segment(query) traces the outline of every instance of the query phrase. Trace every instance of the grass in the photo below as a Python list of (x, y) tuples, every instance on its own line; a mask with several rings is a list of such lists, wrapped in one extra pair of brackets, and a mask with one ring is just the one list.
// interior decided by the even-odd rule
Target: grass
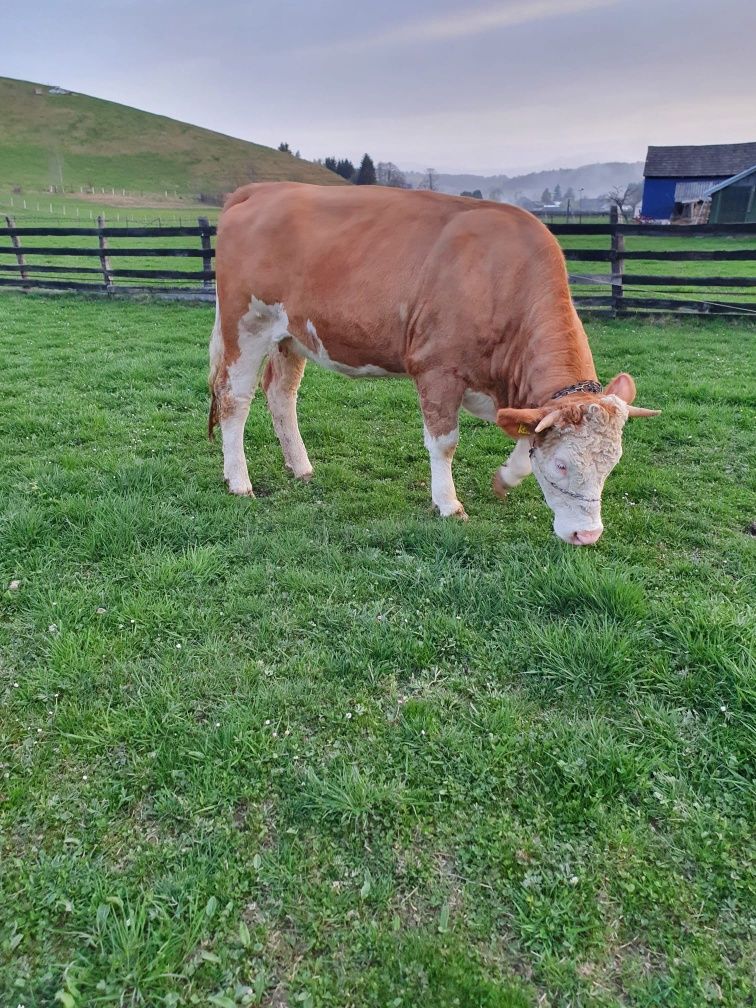
[(10, 216), (19, 227), (55, 228), (96, 227), (98, 216), (103, 215), (108, 226), (196, 226), (198, 216), (208, 217), (215, 224), (220, 212), (220, 207), (201, 203), (189, 196), (175, 200), (154, 201), (152, 205), (140, 205), (141, 200), (135, 199), (134, 204), (118, 205), (107, 201), (115, 198), (104, 194), (89, 198), (44, 194), (20, 195), (0, 191), (0, 226), (6, 227), (5, 217)]
[[(325, 184), (342, 184), (340, 178), (320, 166), (273, 149), (120, 104), (79, 94), (49, 95), (47, 86), (0, 76), (0, 187), (4, 190), (21, 185), (30, 205), (39, 199), (43, 206), (51, 200), (45, 191), (51, 184), (78, 193), (81, 185), (128, 190), (129, 195), (163, 195), (166, 190), (183, 196), (230, 191), (243, 182), (287, 179)], [(14, 210), (20, 220), (24, 209)], [(42, 94), (35, 94), (35, 87), (41, 87)]]
[(596, 549), (577, 551), (555, 540), (538, 488), (529, 480), (503, 506), (489, 491), (489, 477), (507, 449), (498, 430), (466, 418), (455, 473), (471, 519), (464, 525), (432, 517), (420, 420), (409, 384), (354, 382), (308, 368), (301, 398), (302, 429), (317, 471), (313, 483), (299, 486), (285, 474), (267, 414), (257, 401), (246, 437), (257, 500), (232, 499), (223, 491), (219, 447), (204, 440), (209, 308), (6, 296), (0, 302), (4, 379), (0, 580), (0, 771), (0, 1005), (292, 1006), (696, 1008), (709, 1004), (743, 1008), (753, 994), (754, 540), (744, 531), (755, 516), (753, 330), (730, 323), (593, 323), (589, 334), (602, 377), (627, 367), (638, 379), (641, 403), (665, 410), (659, 419), (629, 425), (624, 458), (605, 489), (605, 535)]
[[(632, 259), (625, 261), (624, 276), (643, 275), (688, 278), (712, 277), (723, 278), (754, 278), (754, 260), (669, 261)], [(724, 285), (667, 285), (637, 287), (626, 283), (623, 294), (627, 298), (657, 298), (684, 301), (689, 300), (747, 304), (756, 311), (756, 287), (736, 287)], [(656, 236), (630, 236), (625, 238), (626, 251), (729, 251), (756, 248), (756, 235), (732, 237), (702, 237), (694, 235), (679, 237), (667, 237), (661, 225)], [(559, 236), (559, 242), (563, 248), (608, 250), (609, 236), (579, 236)], [(571, 274), (610, 274), (610, 263), (592, 261), (587, 257), (581, 261), (568, 261), (568, 268)], [(609, 284), (599, 285), (576, 281), (572, 289), (575, 296), (609, 295)]]

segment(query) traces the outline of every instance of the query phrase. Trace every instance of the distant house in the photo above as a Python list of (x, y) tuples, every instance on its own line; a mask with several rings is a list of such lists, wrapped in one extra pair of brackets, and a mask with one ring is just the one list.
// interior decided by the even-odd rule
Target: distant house
[(721, 224), (756, 222), (756, 162), (741, 172), (711, 188), (706, 195), (711, 199), (710, 222)]
[(48, 89), (48, 94), (55, 95), (66, 95), (71, 93), (69, 91), (59, 86), (55, 86)]
[(676, 215), (676, 203), (678, 217), (685, 217), (685, 206), (703, 199), (712, 188), (756, 164), (756, 142), (749, 143), (694, 146), (649, 147), (644, 170), (644, 193), (641, 213), (643, 217), (668, 221)]

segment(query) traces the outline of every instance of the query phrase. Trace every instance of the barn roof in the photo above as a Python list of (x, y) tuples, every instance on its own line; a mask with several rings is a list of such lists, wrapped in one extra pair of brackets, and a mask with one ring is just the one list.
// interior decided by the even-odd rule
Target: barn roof
[(756, 162), (756, 142), (749, 143), (690, 146), (649, 146), (643, 175), (647, 178), (660, 177), (701, 177), (712, 178), (733, 176)]
[(712, 194), (730, 186), (731, 184), (735, 183), (748, 176), (752, 173), (756, 172), (756, 164), (753, 164), (734, 176), (725, 180), (714, 186), (709, 188), (706, 195), (712, 195)]

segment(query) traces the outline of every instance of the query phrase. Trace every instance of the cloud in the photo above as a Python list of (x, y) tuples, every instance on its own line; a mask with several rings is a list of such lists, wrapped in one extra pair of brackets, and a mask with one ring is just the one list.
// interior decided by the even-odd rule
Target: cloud
[(473, 36), (500, 29), (536, 21), (541, 21), (615, 5), (620, 0), (513, 0), (502, 2), (459, 12), (402, 23), (384, 31), (370, 35), (335, 41), (322, 46), (307, 47), (307, 51), (355, 51), (393, 45), (407, 45), (439, 42)]

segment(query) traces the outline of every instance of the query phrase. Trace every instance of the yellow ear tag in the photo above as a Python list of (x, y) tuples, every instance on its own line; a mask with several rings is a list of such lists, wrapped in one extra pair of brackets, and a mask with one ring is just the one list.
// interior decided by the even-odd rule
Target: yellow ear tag
[(528, 435), (532, 432), (524, 425), (520, 424), (517, 429), (517, 433), (521, 435)]

